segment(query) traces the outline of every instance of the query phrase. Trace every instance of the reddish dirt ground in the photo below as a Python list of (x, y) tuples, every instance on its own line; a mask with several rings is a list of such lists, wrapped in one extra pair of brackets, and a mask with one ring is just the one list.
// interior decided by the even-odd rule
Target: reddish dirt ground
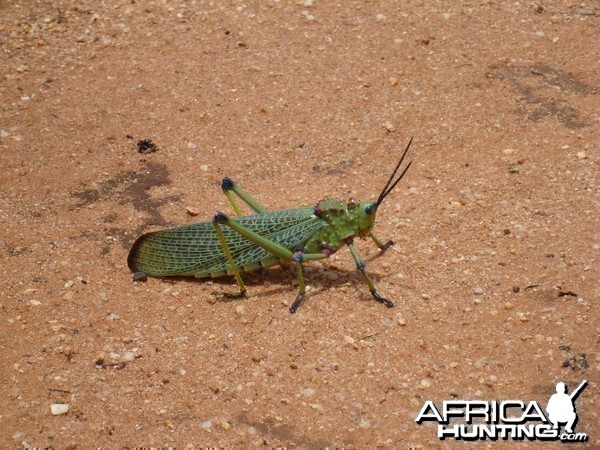
[[(414, 421), (426, 400), (534, 400), (544, 407), (560, 380), (571, 390), (585, 379), (590, 383), (577, 399), (577, 432), (587, 433), (591, 447), (600, 440), (599, 265), (598, 178), (600, 131), (600, 8), (596, 2), (354, 1), (83, 1), (0, 2), (0, 264), (0, 446), (73, 448), (155, 446), (410, 448), (460, 446), (455, 440), (439, 441), (434, 424)], [(294, 267), (279, 267), (244, 275), (250, 294), (245, 300), (212, 302), (211, 291), (235, 289), (232, 278), (208, 281), (151, 279), (135, 284), (125, 263), (130, 246), (140, 233), (210, 219), (215, 210), (233, 212), (220, 189), (220, 178), (230, 176), (271, 210), (311, 204), (324, 197), (375, 199), (410, 137), (414, 137), (407, 176), (379, 208), (376, 234), (396, 242), (383, 256), (370, 241), (356, 243), (381, 294), (397, 303), (391, 310), (372, 300), (347, 248), (321, 262), (307, 264), (308, 297), (294, 316), (287, 311), (296, 294)], [(146, 139), (156, 144), (156, 152), (140, 154), (136, 143)], [(52, 415), (50, 405), (68, 405), (67, 413)], [(560, 445), (525, 441), (519, 447)], [(487, 440), (488, 447), (515, 445)]]

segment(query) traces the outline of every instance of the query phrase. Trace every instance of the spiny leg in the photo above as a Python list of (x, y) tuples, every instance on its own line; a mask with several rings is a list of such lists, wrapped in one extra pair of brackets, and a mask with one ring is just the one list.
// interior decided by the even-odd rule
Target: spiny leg
[(305, 294), (305, 285), (302, 268), (302, 252), (295, 252), (293, 258), (296, 266), (299, 289), (298, 295), (292, 305), (289, 309), (290, 313), (295, 313), (303, 299)]
[(369, 233), (369, 235), (373, 240), (377, 246), (380, 250), (385, 251), (395, 243), (391, 240), (389, 240), (385, 243), (382, 243), (382, 241), (376, 237), (373, 233)]
[(222, 181), (221, 186), (222, 190), (229, 200), (234, 210), (238, 216), (242, 216), (242, 212), (231, 192), (232, 191), (245, 203), (257, 213), (264, 213), (268, 212), (266, 209), (244, 190), (231, 179), (225, 176)]
[(354, 259), (358, 269), (362, 274), (365, 279), (371, 293), (374, 299), (388, 307), (393, 307), (394, 303), (391, 301), (380, 296), (376, 290), (372, 281), (366, 271), (364, 264), (361, 259), (360, 256), (354, 246), (352, 239), (348, 239), (346, 243)]
[[(231, 220), (228, 216), (220, 212), (216, 212), (213, 219), (216, 224), (222, 224), (228, 226), (266, 251), (284, 261), (294, 260), (297, 268), (299, 287), (299, 293), (296, 299), (290, 308), (290, 312), (294, 313), (300, 304), (305, 294), (305, 285), (301, 267), (301, 262), (326, 258), (329, 255), (322, 253), (304, 253), (301, 251), (293, 252), (285, 247), (264, 237), (236, 221)], [(229, 261), (232, 263), (233, 259)]]
[(211, 294), (215, 295), (221, 295), (226, 298), (239, 298), (245, 296), (246, 290), (244, 283), (232, 257), (231, 253), (220, 226), (216, 218), (216, 213), (212, 223), (214, 227), (221, 245), (223, 251), (229, 263), (232, 272), (236, 279), (239, 288), (239, 292), (229, 293), (223, 293), (215, 291)]
[(304, 297), (305, 293), (305, 285), (302, 268), (302, 262), (312, 260), (322, 259), (327, 257), (327, 255), (320, 253), (306, 253), (306, 254), (301, 251), (296, 251), (292, 258), (296, 265), (298, 282), (299, 288), (299, 292), (294, 302), (290, 308), (290, 313), (295, 313), (302, 301)]

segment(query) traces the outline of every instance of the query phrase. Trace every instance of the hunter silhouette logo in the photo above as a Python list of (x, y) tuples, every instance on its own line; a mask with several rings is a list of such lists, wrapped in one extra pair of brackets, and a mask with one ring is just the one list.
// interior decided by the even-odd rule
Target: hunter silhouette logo
[[(574, 428), (577, 421), (575, 401), (587, 384), (587, 380), (583, 380), (571, 394), (567, 394), (567, 388), (564, 382), (556, 383), (556, 393), (551, 396), (546, 407), (547, 416), (536, 401), (525, 402), (520, 400), (491, 401), (475, 400), (456, 400), (444, 401), (440, 409), (430, 400), (426, 401), (416, 419), (417, 424), (427, 421), (434, 421), (438, 423), (437, 435), (440, 440), (450, 439), (461, 440), (525, 440), (558, 440), (567, 442), (588, 440), (587, 433), (575, 433)], [(560, 424), (565, 424), (562, 433)]]
[(556, 388), (556, 393), (552, 395), (546, 408), (549, 420), (553, 423), (553, 429), (559, 429), (559, 423), (566, 423), (565, 432), (573, 435), (573, 427), (577, 421), (577, 417), (574, 404), (575, 399), (587, 384), (587, 380), (584, 380), (575, 390), (570, 396), (566, 392), (566, 385), (562, 382), (557, 383)]

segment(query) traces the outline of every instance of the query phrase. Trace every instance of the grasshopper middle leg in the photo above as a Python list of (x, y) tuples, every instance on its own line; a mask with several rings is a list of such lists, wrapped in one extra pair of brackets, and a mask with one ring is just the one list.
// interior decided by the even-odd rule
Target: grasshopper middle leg
[(238, 222), (231, 220), (227, 215), (217, 211), (213, 218), (213, 224), (219, 235), (224, 252), (230, 264), (233, 273), (240, 287), (240, 295), (244, 295), (245, 289), (243, 282), (223, 236), (220, 226), (224, 225), (228, 226), (237, 232), (282, 261), (294, 261), (296, 264), (299, 287), (299, 292), (296, 299), (290, 308), (291, 313), (296, 312), (305, 294), (305, 286), (301, 262), (326, 258), (328, 255), (321, 253), (305, 253), (301, 251), (293, 252), (279, 244), (268, 239), (242, 225)]

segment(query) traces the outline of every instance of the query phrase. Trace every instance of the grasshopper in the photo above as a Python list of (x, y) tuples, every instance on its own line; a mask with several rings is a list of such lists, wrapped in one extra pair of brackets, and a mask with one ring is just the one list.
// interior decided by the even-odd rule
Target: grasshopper
[[(136, 240), (128, 256), (128, 267), (134, 272), (141, 272), (154, 277), (189, 276), (201, 278), (231, 275), (235, 277), (239, 291), (232, 293), (212, 292), (225, 298), (238, 298), (246, 295), (246, 289), (240, 273), (291, 261), (295, 263), (299, 292), (289, 311), (295, 313), (305, 295), (305, 283), (302, 268), (304, 262), (326, 258), (347, 244), (358, 269), (364, 278), (373, 298), (388, 307), (394, 307), (393, 302), (379, 295), (353, 243), (355, 238), (371, 238), (383, 252), (393, 245), (393, 240), (383, 243), (372, 232), (375, 222), (377, 209), (404, 176), (413, 161), (409, 162), (396, 180), (394, 178), (406, 156), (412, 141), (412, 137), (404, 152), (375, 202), (350, 199), (347, 203), (335, 198), (319, 200), (315, 206), (306, 206), (270, 212), (260, 204), (230, 178), (223, 178), (221, 187), (238, 217), (234, 219), (219, 211), (215, 212), (211, 222), (203, 222), (144, 234)], [(256, 214), (243, 216), (233, 193), (253, 210)]]

